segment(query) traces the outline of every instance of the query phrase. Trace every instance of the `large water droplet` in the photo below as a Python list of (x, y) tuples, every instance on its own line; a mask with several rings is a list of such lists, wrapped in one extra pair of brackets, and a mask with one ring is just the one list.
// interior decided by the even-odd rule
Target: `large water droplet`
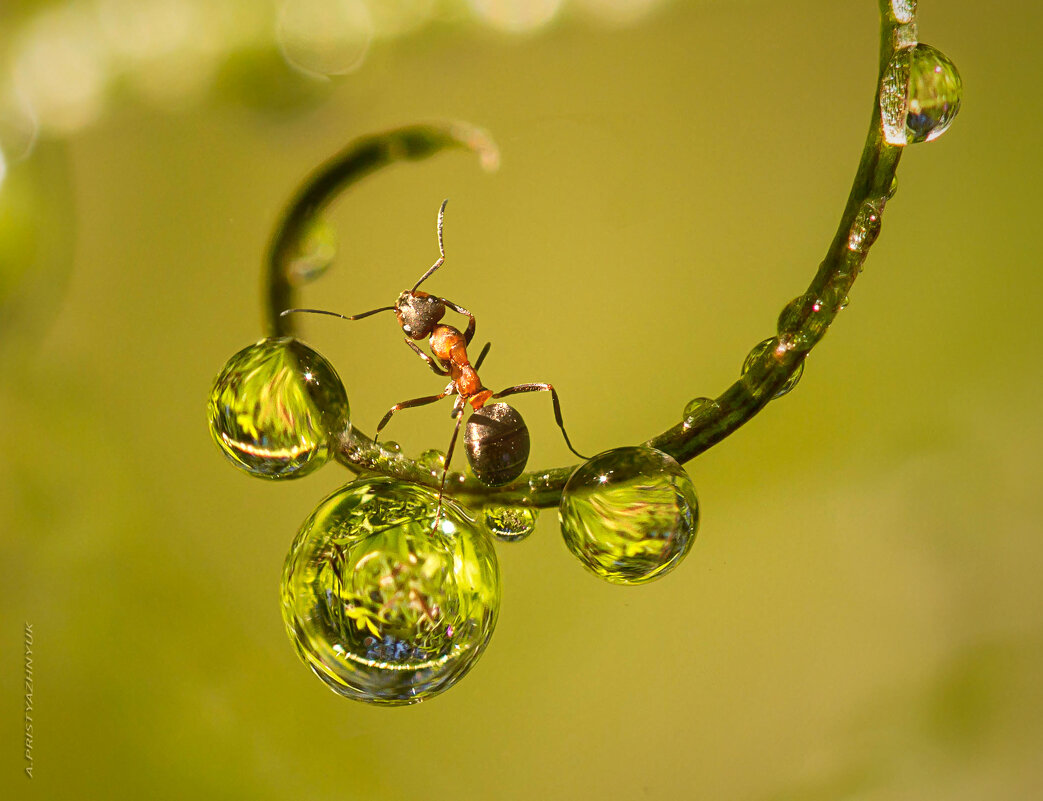
[(484, 510), (484, 523), (487, 529), (498, 539), (505, 542), (518, 542), (528, 537), (535, 529), (537, 517), (537, 511), (529, 507), (497, 505), (487, 505)]
[(613, 584), (642, 584), (660, 577), (674, 569), (691, 549), (698, 526), (698, 503), (692, 483), (684, 469), (668, 454), (646, 447), (625, 447), (602, 453), (578, 468), (569, 479), (563, 491), (559, 511), (559, 520), (566, 545), (588, 570)]
[(208, 403), (208, 420), (213, 439), (232, 463), (253, 475), (271, 479), (294, 478), (308, 474), (324, 464), (330, 454), (330, 443), (347, 431), (349, 419), (348, 401), (341, 381), (328, 361), (304, 344), (292, 338), (264, 339), (240, 351), (229, 360), (215, 381)]
[(304, 662), (335, 692), (350, 698), (387, 706), (416, 703), (444, 691), (461, 679), (483, 652), (494, 630), (500, 602), (500, 579), (496, 555), (489, 537), (450, 498), (444, 498), (438, 529), (432, 530), (438, 494), (426, 488), (379, 477), (354, 481), (327, 497), (304, 523), (288, 554), (282, 581), (282, 611), (287, 630)]
[(880, 101), (885, 140), (890, 144), (900, 146), (935, 140), (948, 129), (959, 111), (962, 94), (962, 81), (956, 67), (943, 53), (927, 45), (919, 44), (914, 47), (896, 51), (884, 75)]
[[(746, 375), (757, 361), (766, 353), (771, 351), (784, 353), (791, 348), (787, 347), (788, 339), (784, 342), (781, 338), (771, 337), (757, 344), (748, 354), (742, 366), (741, 375)], [(787, 380), (773, 397), (773, 399), (779, 398), (791, 391), (798, 383), (803, 374), (805, 363), (801, 362)]]

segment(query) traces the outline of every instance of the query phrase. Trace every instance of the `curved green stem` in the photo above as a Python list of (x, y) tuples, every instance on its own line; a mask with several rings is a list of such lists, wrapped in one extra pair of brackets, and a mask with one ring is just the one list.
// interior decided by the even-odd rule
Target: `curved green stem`
[(498, 153), (495, 145), (484, 131), (463, 123), (408, 126), (356, 140), (309, 176), (285, 210), (277, 226), (269, 248), (265, 287), (265, 322), (269, 336), (293, 336), (294, 328), (292, 316), (280, 317), (280, 312), (293, 306), (294, 289), (309, 278), (296, 276), (290, 267), (310, 226), (333, 200), (354, 183), (381, 168), (402, 160), (417, 161), (449, 148), (463, 148), (477, 153), (486, 169), (495, 169), (498, 163)]
[[(692, 459), (745, 424), (780, 391), (824, 334), (841, 308), (879, 230), (880, 217), (890, 195), (902, 149), (884, 142), (879, 101), (881, 79), (894, 52), (900, 27), (889, 0), (878, 0), (881, 14), (879, 79), (874, 89), (874, 107), (865, 146), (837, 232), (806, 293), (787, 305), (778, 321), (777, 335), (739, 378), (696, 416), (645, 442), (683, 462)], [(308, 180), (288, 210), (273, 239), (268, 277), (268, 325), (273, 336), (293, 333), (287, 318), (278, 318), (278, 312), (292, 305), (293, 284), (286, 266), (309, 222), (344, 188), (367, 173), (398, 159), (420, 159), (448, 146), (463, 146), (480, 152), (492, 146), (473, 129), (462, 126), (426, 126), (383, 133), (356, 142)], [(507, 486), (492, 488), (459, 473), (449, 474), (445, 493), (475, 504), (490, 503), (547, 507), (557, 505), (573, 466), (525, 474)], [(375, 444), (370, 438), (354, 429), (339, 442), (337, 460), (357, 472), (373, 472), (437, 488), (442, 473)]]

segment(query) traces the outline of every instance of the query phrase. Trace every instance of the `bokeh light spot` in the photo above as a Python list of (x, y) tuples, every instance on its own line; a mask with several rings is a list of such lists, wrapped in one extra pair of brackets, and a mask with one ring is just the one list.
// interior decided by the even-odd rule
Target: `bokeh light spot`
[(341, 75), (357, 69), (363, 62), (373, 37), (373, 23), (366, 5), (359, 0), (289, 0), (281, 7), (276, 28), (276, 37), (283, 56), (290, 65), (307, 73), (320, 76)]
[(522, 33), (534, 31), (550, 23), (561, 8), (562, 0), (468, 0), (477, 17), (493, 27), (514, 33)]

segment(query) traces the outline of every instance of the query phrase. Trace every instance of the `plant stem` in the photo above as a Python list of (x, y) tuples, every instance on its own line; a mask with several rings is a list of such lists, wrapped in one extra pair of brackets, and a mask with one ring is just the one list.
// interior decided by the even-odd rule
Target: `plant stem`
[[(875, 86), (873, 111), (865, 146), (837, 232), (806, 293), (789, 304), (780, 316), (777, 335), (743, 375), (692, 421), (680, 423), (645, 443), (685, 463), (737, 430), (773, 399), (807, 357), (844, 304), (878, 231), (879, 220), (892, 188), (902, 149), (884, 142), (880, 106), (880, 81), (893, 54), (899, 26), (889, 0), (878, 0), (881, 14), (879, 77)], [(292, 306), (295, 284), (287, 267), (311, 221), (343, 190), (374, 170), (400, 160), (419, 160), (449, 147), (463, 147), (478, 152), (486, 162), (495, 160), (495, 147), (479, 130), (461, 125), (407, 127), (356, 141), (307, 180), (287, 210), (272, 240), (267, 275), (267, 325), (271, 336), (291, 336), (294, 330), (288, 317), (279, 317), (279, 312)], [(575, 466), (525, 474), (507, 486), (492, 488), (459, 473), (449, 474), (445, 493), (474, 505), (489, 503), (548, 507), (558, 505), (562, 490)], [(353, 427), (341, 440), (336, 450), (337, 460), (358, 473), (373, 472), (437, 488), (442, 474), (377, 444)]]

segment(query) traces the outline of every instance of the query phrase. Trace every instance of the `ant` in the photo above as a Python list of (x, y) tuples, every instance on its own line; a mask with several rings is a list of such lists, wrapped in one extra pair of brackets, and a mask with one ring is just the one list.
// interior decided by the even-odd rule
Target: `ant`
[[(440, 256), (410, 289), (402, 292), (393, 306), (386, 306), (349, 316), (318, 309), (287, 309), (280, 314), (303, 313), (323, 314), (347, 320), (359, 320), (388, 310), (395, 313), (408, 345), (436, 375), (451, 378), (442, 392), (401, 402), (391, 407), (377, 426), (374, 443), (395, 413), (403, 409), (424, 406), (453, 395), (457, 396), (451, 415), (456, 421), (443, 466), (434, 527), (440, 519), (445, 484), (467, 403), (473, 408), (465, 432), (465, 448), (474, 476), (488, 486), (500, 486), (515, 480), (524, 471), (530, 446), (528, 430), (519, 413), (506, 403), (485, 404), (512, 395), (531, 392), (550, 392), (555, 420), (570, 451), (581, 459), (588, 460), (573, 447), (564, 425), (557, 392), (550, 383), (525, 383), (494, 392), (483, 386), (477, 372), (489, 351), (491, 343), (486, 343), (473, 365), (466, 353), (476, 331), (476, 317), (467, 309), (449, 300), (419, 290), (420, 286), (445, 263), (443, 235), (444, 211), (449, 200), (443, 200), (436, 220)], [(464, 331), (440, 322), (448, 309), (466, 317), (469, 321)], [(414, 342), (427, 338), (432, 355), (426, 353)]]

